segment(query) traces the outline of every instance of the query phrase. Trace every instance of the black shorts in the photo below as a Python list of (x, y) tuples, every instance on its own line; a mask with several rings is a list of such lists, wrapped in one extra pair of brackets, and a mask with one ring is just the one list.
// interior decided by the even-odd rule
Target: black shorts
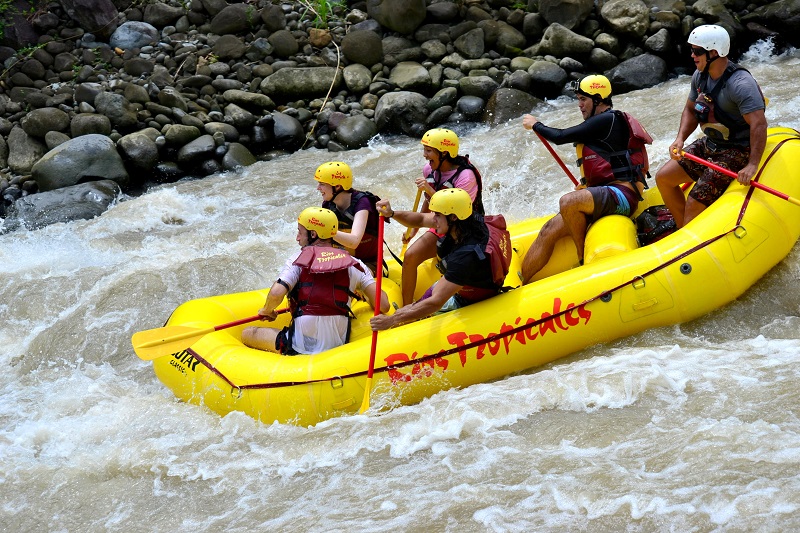
[(293, 348), (292, 338), (293, 334), (293, 330), (292, 326), (286, 326), (276, 335), (275, 346), (276, 352), (282, 355), (299, 355)]

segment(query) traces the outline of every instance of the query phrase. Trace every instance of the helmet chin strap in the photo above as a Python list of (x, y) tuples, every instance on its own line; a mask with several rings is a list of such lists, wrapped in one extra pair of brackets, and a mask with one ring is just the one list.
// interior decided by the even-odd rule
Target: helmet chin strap
[(712, 58), (710, 55), (710, 50), (707, 50), (705, 56), (706, 54), (706, 64), (703, 71), (704, 74), (708, 74), (711, 64), (712, 63), (716, 60), (720, 58), (720, 56), (719, 55), (715, 57)]

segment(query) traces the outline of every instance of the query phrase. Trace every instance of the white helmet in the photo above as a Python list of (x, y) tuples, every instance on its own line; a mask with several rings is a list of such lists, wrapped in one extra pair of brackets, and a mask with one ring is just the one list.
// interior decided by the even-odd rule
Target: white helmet
[(720, 57), (726, 57), (730, 50), (730, 37), (727, 31), (722, 27), (718, 25), (701, 25), (694, 29), (690, 34), (688, 39), (688, 43), (709, 50), (716, 50)]

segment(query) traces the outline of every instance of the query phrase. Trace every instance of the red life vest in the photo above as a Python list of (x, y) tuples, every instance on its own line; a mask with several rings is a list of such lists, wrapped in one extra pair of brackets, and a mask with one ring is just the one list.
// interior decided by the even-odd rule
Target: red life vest
[(494, 289), (470, 286), (464, 286), (457, 294), (467, 302), (474, 303), (488, 298), (497, 294), (502, 287), (509, 270), (512, 257), (512, 247), (509, 233), (506, 228), (506, 222), (502, 214), (485, 216), (483, 219), (489, 232), (489, 238), (485, 248), (475, 245), (475, 250), (480, 259), (488, 258), (491, 266), (492, 276), (492, 281), (495, 285)]
[(296, 317), (304, 315), (323, 316), (353, 316), (348, 304), (351, 297), (357, 297), (349, 288), (350, 284), (349, 267), (354, 266), (363, 271), (359, 263), (345, 250), (326, 246), (305, 246), (293, 264), (301, 268), (301, 276), (289, 296), (292, 315)]
[(578, 156), (577, 164), (580, 168), (583, 182), (588, 186), (601, 186), (616, 181), (622, 181), (634, 183), (639, 182), (646, 184), (646, 178), (650, 177), (649, 172), (649, 160), (645, 144), (652, 144), (652, 138), (640, 123), (628, 113), (618, 111), (614, 111), (615, 115), (624, 117), (629, 128), (629, 140), (626, 150), (610, 152), (589, 147), (584, 144), (576, 145)]

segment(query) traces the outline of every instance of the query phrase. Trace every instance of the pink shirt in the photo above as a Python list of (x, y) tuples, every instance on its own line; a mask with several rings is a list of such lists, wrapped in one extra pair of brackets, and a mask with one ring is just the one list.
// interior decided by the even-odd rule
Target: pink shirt
[[(469, 169), (464, 169), (459, 175), (454, 184), (455, 187), (465, 190), (469, 194), (472, 201), (474, 202), (478, 192), (478, 188), (477, 179), (473, 171)], [(457, 168), (453, 170), (441, 173), (441, 182), (448, 181), (457, 172)], [(428, 176), (433, 170), (428, 162), (423, 169), (423, 175)]]

